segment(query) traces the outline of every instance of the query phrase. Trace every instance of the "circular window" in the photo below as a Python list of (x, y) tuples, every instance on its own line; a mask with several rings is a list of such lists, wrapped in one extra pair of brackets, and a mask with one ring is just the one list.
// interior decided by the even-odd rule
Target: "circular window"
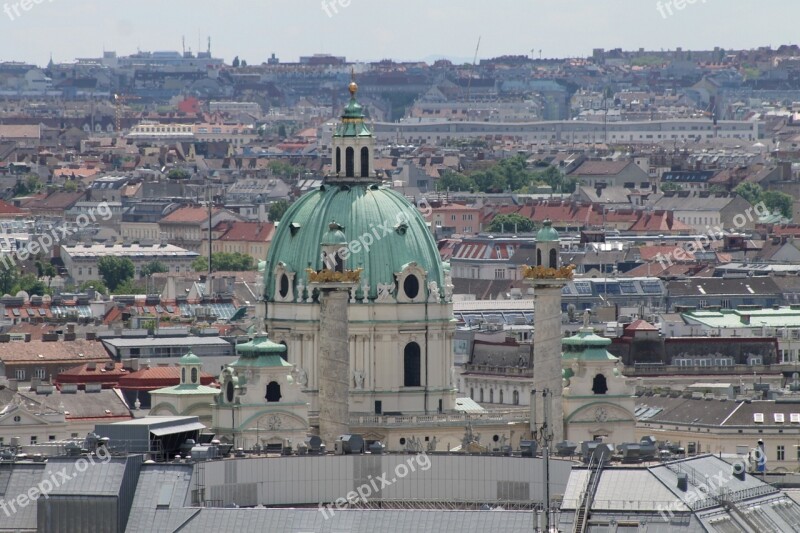
[(414, 299), (418, 296), (420, 288), (419, 280), (415, 275), (410, 275), (405, 278), (403, 285), (404, 291), (406, 295), (409, 299)]
[(494, 435), (492, 438), (493, 442), (498, 442), (500, 439), (498, 435)]
[(198, 372), (197, 368), (192, 368), (191, 371), (191, 382), (193, 383), (197, 383), (198, 379)]
[(406, 444), (406, 440), (405, 438), (401, 438), (399, 439), (400, 445), (404, 445)]
[(283, 274), (280, 279), (279, 288), (279, 293), (281, 298), (286, 298), (289, 292), (290, 285), (289, 282), (289, 277), (285, 274)]
[(232, 403), (234, 399), (234, 386), (232, 381), (227, 382), (226, 391), (226, 398), (228, 402), (228, 403)]

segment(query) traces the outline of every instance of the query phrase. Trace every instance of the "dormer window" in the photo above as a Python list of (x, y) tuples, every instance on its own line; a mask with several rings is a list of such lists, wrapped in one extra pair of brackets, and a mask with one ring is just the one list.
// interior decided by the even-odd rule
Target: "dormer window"
[(396, 274), (397, 286), (397, 301), (400, 303), (420, 303), (426, 301), (426, 295), (424, 289), (424, 284), (428, 273), (420, 267), (415, 261), (406, 265), (400, 273)]

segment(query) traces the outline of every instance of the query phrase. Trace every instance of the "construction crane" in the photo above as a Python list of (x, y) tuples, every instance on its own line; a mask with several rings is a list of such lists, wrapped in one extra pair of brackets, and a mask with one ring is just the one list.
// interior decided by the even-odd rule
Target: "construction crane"
[(471, 85), (477, 61), (478, 54), (482, 36), (479, 36), (473, 60), (472, 67), (468, 81), (467, 93), (466, 97), (467, 103), (467, 120), (471, 119), (470, 118), (470, 112), (469, 108), (471, 101)]
[(128, 101), (139, 100), (140, 98), (136, 96), (130, 95), (114, 94), (115, 110), (115, 125), (117, 133), (121, 133), (122, 129), (123, 107)]

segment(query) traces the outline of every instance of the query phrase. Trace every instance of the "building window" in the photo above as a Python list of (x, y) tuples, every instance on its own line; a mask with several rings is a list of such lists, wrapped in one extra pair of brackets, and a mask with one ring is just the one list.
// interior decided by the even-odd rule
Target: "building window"
[(483, 388), (480, 388), (479, 391), (479, 402), (482, 403), (483, 403), (484, 399), (484, 393)]
[(512, 396), (513, 404), (515, 405), (519, 405), (519, 392), (516, 390), (514, 390)]
[(419, 280), (416, 275), (408, 275), (405, 279), (403, 283), (403, 289), (407, 298), (411, 300), (415, 299), (419, 294), (420, 285)]
[(40, 379), (45, 379), (46, 375), (46, 369), (44, 368), (36, 368), (34, 372), (34, 377)]
[(553, 249), (551, 249), (549, 253), (549, 267), (552, 268), (557, 268), (558, 258), (558, 254), (557, 250)]
[(785, 459), (785, 446), (783, 445), (778, 445), (777, 448), (777, 454), (776, 452), (777, 461), (784, 461)]
[(421, 386), (421, 350), (419, 344), (412, 342), (407, 344), (404, 350), (404, 386), (409, 387), (417, 387)]
[(228, 403), (233, 403), (234, 399), (234, 385), (232, 381), (229, 381), (226, 386), (226, 399)]
[(48, 437), (48, 441), (52, 441), (51, 442), (56, 440), (56, 436), (54, 435), (49, 435)]
[(267, 385), (265, 399), (266, 397), (267, 402), (273, 403), (274, 402), (279, 402), (281, 398), (281, 393), (280, 386), (277, 382), (273, 381)]
[[(474, 394), (474, 387), (471, 387), (470, 390), (470, 397), (473, 401), (475, 399)], [(798, 449), (798, 453), (800, 456), (800, 446)]]
[(345, 154), (345, 177), (354, 177), (355, 170), (354, 169), (354, 149), (351, 147), (347, 147)]
[(186, 383), (186, 368), (182, 368), (181, 371), (181, 381), (182, 383)]
[(25, 369), (16, 369), (15, 372), (15, 378), (19, 381), (24, 381), (26, 378), (26, 373)]
[(361, 177), (369, 177), (369, 149), (366, 147), (361, 147), (361, 166), (360, 173)]
[(496, 270), (495, 268), (495, 279), (505, 279), (505, 275), (506, 273), (505, 269), (501, 268), (497, 268)]
[(198, 381), (198, 369), (196, 368), (192, 368), (191, 371), (191, 383), (196, 384)]
[(501, 389), (499, 392), (499, 404), (503, 404), (504, 403), (503, 392)]
[(286, 298), (289, 292), (289, 277), (285, 273), (280, 276), (280, 282), (279, 293), (281, 298)]
[(603, 395), (607, 393), (608, 389), (606, 377), (602, 374), (597, 374), (593, 380), (593, 385), (592, 389), (593, 393), (599, 395)]
[(30, 444), (32, 445), (36, 445), (37, 443), (37, 436), (31, 436), (30, 439)]
[(336, 154), (335, 171), (337, 175), (341, 173), (341, 148), (337, 147), (336, 150)]
[(489, 394), (489, 403), (494, 403), (494, 394), (493, 389), (490, 389)]

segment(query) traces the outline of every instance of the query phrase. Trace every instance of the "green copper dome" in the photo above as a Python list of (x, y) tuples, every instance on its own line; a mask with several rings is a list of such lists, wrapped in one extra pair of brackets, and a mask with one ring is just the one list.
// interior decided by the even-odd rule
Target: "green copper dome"
[(536, 235), (536, 242), (559, 242), (559, 234), (556, 230), (552, 228), (552, 222), (548, 219), (543, 222), (543, 226)]
[[(318, 190), (306, 194), (293, 204), (284, 215), (275, 233), (268, 253), (264, 284), (266, 301), (274, 301), (277, 291), (275, 274), (280, 262), (286, 270), (295, 273), (293, 294), (297, 295), (298, 283), (308, 287), (306, 268), (319, 271), (323, 268), (321, 246), (329, 238), (329, 224), (334, 220), (343, 229), (344, 241), (349, 243), (345, 266), (348, 271), (363, 268), (360, 285), (369, 284), (369, 299), (376, 299), (378, 284), (391, 284), (395, 282), (395, 274), (401, 272), (410, 263), (415, 263), (427, 273), (427, 279), (418, 281), (423, 289), (431, 280), (436, 282), (440, 291), (444, 291), (444, 272), (437, 244), (418, 209), (401, 194), (391, 189), (375, 184), (341, 184), (327, 183)], [(357, 294), (359, 299), (363, 297), (359, 287)]]
[(341, 123), (335, 128), (334, 137), (371, 137), (372, 133), (366, 124), (363, 106), (358, 103), (356, 99), (356, 94), (358, 90), (357, 84), (353, 80), (349, 87), (351, 98), (341, 118)]
[(188, 353), (179, 359), (179, 365), (203, 365), (202, 360), (196, 355), (189, 351)]
[(592, 329), (584, 328), (575, 335), (562, 340), (563, 351), (562, 358), (572, 360), (597, 361), (609, 360), (616, 361), (618, 358), (608, 352), (606, 347), (612, 343), (611, 339), (595, 335)]
[(345, 229), (333, 221), (329, 226), (329, 231), (324, 235), (320, 245), (333, 246), (347, 244), (347, 239), (342, 230)]
[(258, 357), (264, 355), (276, 355), (280, 356), (286, 352), (287, 348), (282, 344), (273, 343), (266, 335), (262, 334), (256, 336), (249, 342), (236, 345), (236, 352), (237, 356), (248, 358)]

